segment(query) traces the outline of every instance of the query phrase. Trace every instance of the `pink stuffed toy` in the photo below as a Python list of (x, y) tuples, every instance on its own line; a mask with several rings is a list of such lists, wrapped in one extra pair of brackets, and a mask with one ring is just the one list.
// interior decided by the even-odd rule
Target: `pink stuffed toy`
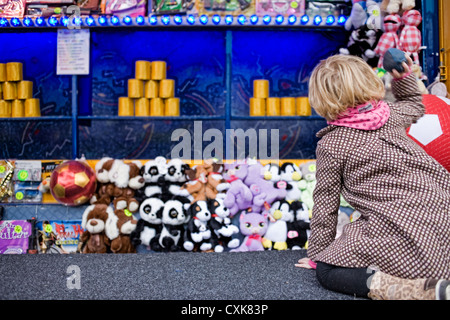
[(385, 32), (382, 35), (374, 51), (379, 57), (378, 67), (383, 69), (383, 58), (387, 51), (391, 48), (398, 48), (399, 44), (399, 39), (397, 33), (401, 25), (401, 17), (396, 14), (392, 14), (384, 17), (384, 28)]
[(253, 200), (252, 211), (261, 213), (266, 205), (270, 205), (276, 200), (280, 200), (285, 198), (287, 193), (286, 188), (286, 182), (282, 181), (279, 182), (280, 186), (278, 188), (274, 186), (273, 182), (264, 179), (264, 168), (259, 161), (248, 166), (248, 171), (247, 175), (244, 180), (244, 182), (252, 191), (254, 196), (258, 197), (259, 203)]
[(417, 27), (422, 21), (422, 17), (419, 11), (415, 10), (410, 10), (403, 13), (402, 19), (404, 26), (403, 30), (401, 32), (399, 42), (399, 49), (407, 53), (411, 54), (414, 60), (415, 64), (420, 65), (419, 57), (418, 53), (420, 49), (421, 45), (421, 33)]
[(259, 251), (264, 251), (264, 247), (262, 243), (264, 236), (268, 228), (268, 213), (266, 212), (261, 214), (252, 212), (248, 213), (242, 211), (239, 218), (239, 222), (240, 230), (241, 234), (245, 236), (241, 244), (238, 248), (230, 250), (230, 252), (236, 252)]
[(243, 161), (238, 161), (231, 164), (224, 164), (224, 171), (223, 176), (226, 181), (230, 184), (230, 186), (226, 193), (224, 200), (224, 205), (228, 208), (230, 212), (230, 216), (233, 217), (238, 211), (242, 210), (246, 210), (252, 206), (253, 194), (247, 185), (244, 184), (243, 179), (247, 176), (248, 170), (248, 165)]

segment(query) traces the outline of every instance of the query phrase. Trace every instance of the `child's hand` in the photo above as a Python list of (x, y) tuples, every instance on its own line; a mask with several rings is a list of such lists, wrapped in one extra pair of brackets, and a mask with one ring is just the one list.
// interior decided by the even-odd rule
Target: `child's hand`
[(391, 73), (394, 79), (400, 79), (410, 74), (411, 72), (411, 66), (413, 65), (413, 61), (412, 60), (408, 54), (405, 55), (407, 62), (403, 62), (402, 65), (404, 71), (401, 73), (394, 69), (393, 69)]
[(298, 259), (298, 263), (294, 265), (297, 267), (308, 269), (313, 269), (313, 268), (310, 263), (311, 260), (308, 258), (303, 258), (299, 260)]

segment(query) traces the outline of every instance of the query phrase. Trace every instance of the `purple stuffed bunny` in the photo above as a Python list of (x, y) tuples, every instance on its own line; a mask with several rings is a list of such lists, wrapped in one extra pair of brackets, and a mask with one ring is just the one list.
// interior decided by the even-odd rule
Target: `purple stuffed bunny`
[[(285, 199), (287, 192), (285, 188), (276, 188), (271, 180), (265, 180), (263, 176), (264, 172), (264, 167), (259, 162), (255, 162), (247, 167), (247, 174), (243, 182), (253, 191), (253, 195), (258, 198), (259, 201), (253, 201), (252, 212), (262, 212), (264, 209), (264, 204), (271, 205), (275, 201)], [(262, 202), (263, 198), (265, 200)]]
[(224, 205), (229, 209), (231, 217), (235, 215), (238, 211), (249, 209), (252, 205), (253, 194), (252, 193), (248, 186), (243, 183), (243, 179), (246, 177), (247, 173), (248, 165), (244, 162), (238, 161), (231, 164), (225, 164), (223, 177), (230, 185), (229, 189), (227, 190), (225, 199), (224, 200)]
[(263, 214), (251, 212), (247, 213), (243, 210), (239, 218), (240, 224), (240, 231), (245, 237), (242, 242), (241, 246), (237, 248), (229, 251), (232, 252), (259, 251), (264, 251), (264, 247), (262, 243), (263, 237), (267, 230), (268, 226), (268, 213)]

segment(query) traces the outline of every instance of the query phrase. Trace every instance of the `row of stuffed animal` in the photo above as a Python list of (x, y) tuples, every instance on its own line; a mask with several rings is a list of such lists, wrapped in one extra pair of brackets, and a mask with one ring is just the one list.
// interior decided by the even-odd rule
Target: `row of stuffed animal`
[(341, 48), (340, 53), (358, 56), (364, 59), (370, 65), (375, 68), (383, 68), (383, 58), (389, 48), (394, 48), (399, 49), (411, 55), (415, 64), (420, 66), (419, 56), (418, 54), (421, 49), (421, 33), (418, 28), (422, 20), (421, 13), (415, 9), (415, 0), (369, 0), (365, 1), (359, 0), (353, 0), (352, 11), (346, 23), (345, 27), (348, 31), (352, 31), (346, 48)]
[[(143, 245), (153, 251), (159, 252), (186, 251), (241, 251), (298, 249), (305, 247), (309, 234), (309, 214), (312, 207), (312, 193), (315, 183), (315, 162), (311, 161), (299, 167), (293, 163), (285, 163), (280, 167), (274, 164), (263, 166), (260, 162), (248, 159), (232, 163), (220, 164), (212, 160), (206, 160), (202, 164), (191, 167), (180, 159), (167, 160), (163, 157), (158, 157), (143, 164), (138, 161), (127, 162), (110, 158), (103, 158), (95, 166), (98, 188), (83, 215), (82, 224), (84, 232), (80, 240), (80, 253), (123, 253), (136, 252), (136, 246)], [(139, 219), (134, 218), (139, 212)]]

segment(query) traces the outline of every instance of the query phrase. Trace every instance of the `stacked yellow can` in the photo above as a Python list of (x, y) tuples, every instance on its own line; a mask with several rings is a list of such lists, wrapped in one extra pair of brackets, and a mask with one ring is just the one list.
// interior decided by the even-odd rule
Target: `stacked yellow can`
[(7, 63), (0, 63), (0, 118), (11, 117), (15, 118), (18, 117), (37, 117), (41, 116), (40, 109), (40, 103), (39, 99), (33, 98), (33, 82), (31, 81), (23, 80), (23, 65), (19, 62), (9, 62)]
[(175, 96), (175, 80), (166, 78), (167, 68), (165, 61), (149, 61), (139, 60), (135, 62), (135, 78), (128, 79), (128, 96), (119, 98), (118, 116), (140, 116), (144, 117), (151, 116), (180, 116), (180, 99)]
[(311, 108), (308, 97), (270, 97), (269, 90), (269, 81), (262, 79), (253, 80), (253, 97), (250, 98), (250, 116), (311, 116)]

